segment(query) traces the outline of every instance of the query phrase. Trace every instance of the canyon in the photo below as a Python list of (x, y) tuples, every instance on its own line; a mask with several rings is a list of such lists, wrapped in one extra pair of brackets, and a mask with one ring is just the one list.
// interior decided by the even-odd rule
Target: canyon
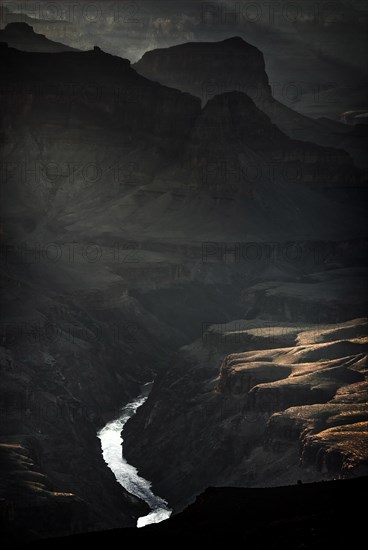
[[(5, 84), (1, 90), (2, 267), (1, 406), (0, 479), (2, 515), (10, 544), (48, 537), (136, 526), (137, 518), (149, 514), (149, 506), (120, 487), (104, 461), (97, 432), (140, 393), (143, 384), (155, 380), (150, 395), (124, 428), (124, 456), (176, 512), (181, 511), (209, 486), (260, 488), (294, 484), (336, 479), (351, 478), (367, 475), (367, 261), (365, 172), (361, 143), (348, 137), (345, 127), (337, 137), (327, 124), (304, 117), (302, 132), (296, 132), (301, 117), (272, 98), (261, 52), (238, 38), (210, 45), (192, 44), (171, 49), (147, 53), (137, 64), (101, 51), (64, 51), (43, 41), (43, 52), (21, 51), (12, 46), (11, 37), (0, 43), (0, 56)], [(230, 56), (237, 62), (230, 68), (263, 92), (265, 103), (232, 86), (204, 102), (199, 93), (198, 70), (206, 56), (208, 71), (220, 71)], [(173, 69), (183, 49), (191, 49), (178, 76)]]

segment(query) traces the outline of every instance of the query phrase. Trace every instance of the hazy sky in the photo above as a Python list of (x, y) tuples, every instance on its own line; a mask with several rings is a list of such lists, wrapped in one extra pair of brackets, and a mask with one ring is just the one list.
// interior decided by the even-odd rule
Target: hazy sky
[[(268, 0), (207, 2), (198, 0), (168, 0), (42, 1), (0, 2), (2, 6), (18, 14), (19, 21), (26, 17), (34, 17), (34, 29), (50, 38), (81, 49), (89, 49), (96, 44), (107, 52), (128, 58), (133, 62), (139, 59), (145, 51), (189, 41), (218, 40), (238, 35), (261, 49), (265, 56), (266, 68), (276, 95), (303, 111), (311, 108), (310, 104), (315, 101), (315, 89), (335, 91), (321, 94), (318, 109), (334, 109), (331, 105), (340, 94), (340, 103), (346, 102), (346, 108), (367, 108), (361, 102), (361, 92), (367, 72), (367, 26), (368, 4), (365, 0)], [(0, 17), (2, 28), (10, 18), (8, 13), (4, 8)], [(293, 95), (288, 87), (290, 83), (297, 83), (292, 89), (300, 91)]]

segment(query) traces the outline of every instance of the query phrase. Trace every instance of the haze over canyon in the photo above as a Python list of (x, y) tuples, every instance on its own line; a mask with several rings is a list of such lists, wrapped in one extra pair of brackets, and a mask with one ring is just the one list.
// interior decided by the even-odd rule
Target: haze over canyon
[[(350, 63), (341, 45), (326, 47), (317, 60), (298, 67), (292, 54), (301, 50), (312, 34), (310, 18), (296, 19), (291, 31), (284, 20), (275, 25), (246, 21), (244, 15), (220, 28), (223, 3), (203, 3), (198, 13), (193, 2), (181, 2), (180, 18), (166, 2), (141, 2), (137, 25), (125, 26), (100, 2), (101, 16), (93, 24), (85, 3), (79, 3), (74, 20), (58, 18), (40, 1), (39, 10), (3, 4), (0, 32), (1, 94), (0, 112), (1, 244), (1, 374), (0, 503), (5, 542), (12, 546), (69, 545), (96, 535), (101, 543), (182, 537), (187, 541), (262, 540), (273, 548), (315, 548), (337, 541), (332, 518), (339, 518), (342, 541), (356, 523), (356, 533), (365, 525), (360, 513), (352, 514), (352, 492), (364, 493), (368, 475), (367, 286), (367, 172), (366, 75), (361, 55), (364, 12), (360, 2), (341, 2), (339, 14), (350, 13), (343, 35), (348, 41), (354, 21), (358, 32), (351, 45), (356, 57)], [(292, 103), (273, 86), (277, 75), (286, 82), (308, 72), (308, 90)], [(319, 35), (336, 39), (343, 21), (337, 17), (318, 26)], [(314, 79), (320, 81), (318, 101), (312, 101)], [(151, 35), (142, 36), (143, 23), (148, 21)], [(281, 43), (289, 53), (283, 59)]]

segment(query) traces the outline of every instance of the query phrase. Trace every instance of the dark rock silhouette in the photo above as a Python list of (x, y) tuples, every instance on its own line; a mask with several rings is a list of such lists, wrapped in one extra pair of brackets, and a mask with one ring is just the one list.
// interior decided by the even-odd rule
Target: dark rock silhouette
[(338, 147), (344, 144), (357, 163), (367, 168), (365, 155), (350, 142), (344, 141), (319, 121), (300, 114), (273, 98), (265, 68), (264, 56), (260, 50), (238, 37), (234, 37), (220, 42), (205, 42), (187, 43), (167, 48), (162, 48), (146, 52), (133, 66), (141, 74), (164, 84), (190, 93), (201, 98), (203, 105), (215, 96), (227, 92), (236, 91), (245, 93), (251, 97), (258, 107), (268, 115), (273, 123), (289, 136), (295, 139), (314, 142), (321, 145)]
[(8, 43), (10, 47), (25, 51), (38, 52), (55, 52), (78, 51), (78, 50), (61, 43), (50, 40), (45, 35), (35, 32), (33, 28), (29, 24), (22, 22), (14, 22), (12, 23), (8, 23), (4, 29), (0, 30), (0, 40)]
[(362, 477), (354, 480), (334, 481), (316, 484), (306, 484), (264, 489), (224, 488), (208, 488), (204, 493), (197, 497), (196, 501), (183, 512), (160, 524), (146, 527), (138, 530), (124, 529), (71, 537), (39, 541), (26, 546), (33, 549), (44, 548), (51, 544), (53, 548), (76, 548), (91, 541), (97, 544), (113, 546), (122, 540), (131, 545), (157, 543), (164, 541), (171, 546), (177, 544), (178, 539), (187, 544), (228, 545), (229, 541), (278, 550), (293, 550), (297, 548), (311, 550), (322, 549), (330, 545), (338, 547), (358, 543), (359, 539), (365, 536), (364, 508), (351, 505), (357, 496), (363, 498), (367, 487), (367, 478)]
[[(220, 172), (213, 174), (212, 183), (226, 191), (226, 187), (234, 187), (251, 186), (252, 177), (254, 191), (260, 181), (270, 180), (277, 181), (288, 181), (294, 185), (302, 184), (323, 192), (335, 187), (348, 189), (350, 180), (352, 185), (364, 179), (355, 169), (348, 154), (341, 150), (318, 146), (312, 143), (292, 139), (279, 129), (265, 113), (244, 93), (234, 91), (221, 94), (208, 101), (192, 132), (188, 155), (193, 172), (192, 181), (201, 176), (201, 170), (222, 160), (228, 167), (229, 179)], [(246, 170), (252, 166), (259, 171), (258, 181), (251, 169)], [(238, 177), (236, 166), (243, 172), (243, 177)], [(208, 173), (208, 185), (211, 185), (211, 175)]]

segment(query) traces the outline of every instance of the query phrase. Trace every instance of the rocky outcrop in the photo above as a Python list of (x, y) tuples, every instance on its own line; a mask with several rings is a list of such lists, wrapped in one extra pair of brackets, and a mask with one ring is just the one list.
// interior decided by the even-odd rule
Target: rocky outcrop
[(1, 520), (5, 528), (2, 533), (4, 544), (8, 538), (14, 543), (31, 539), (42, 533), (45, 536), (64, 535), (80, 531), (86, 528), (89, 522), (88, 513), (88, 508), (85, 503), (73, 493), (56, 491), (52, 490), (47, 476), (40, 471), (40, 464), (36, 465), (31, 453), (32, 441), (19, 443), (9, 440), (9, 443), (0, 443), (1, 483), (2, 497), (0, 501), (1, 505)]
[[(278, 337), (282, 343), (286, 327), (275, 326), (274, 336), (268, 340), (269, 349), (239, 352), (223, 357), (219, 373), (216, 366), (225, 352), (219, 348), (216, 354), (207, 355), (194, 345), (185, 347), (187, 366), (180, 365), (166, 377), (157, 382), (147, 402), (126, 427), (127, 457), (139, 467), (142, 474), (153, 480), (154, 487), (179, 510), (190, 498), (190, 494), (200, 492), (206, 484), (261, 486), (293, 483), (298, 479), (308, 480), (360, 474), (365, 472), (368, 464), (365, 451), (366, 423), (368, 408), (366, 396), (367, 324), (366, 318), (307, 330), (294, 334), (294, 345), (274, 347)], [(153, 444), (160, 454), (146, 461), (147, 448)], [(165, 443), (163, 424), (170, 434), (170, 445)]]
[[(301, 462), (304, 467), (313, 467), (324, 474), (349, 476), (357, 472), (364, 472), (367, 468), (367, 458), (366, 448), (368, 411), (367, 406), (367, 381), (350, 384), (339, 388), (332, 400), (324, 404), (296, 407), (292, 407), (281, 413), (274, 414), (270, 419), (268, 430), (274, 445), (275, 441), (287, 440), (291, 442), (295, 438), (299, 439)], [(354, 368), (361, 372), (366, 370), (366, 361), (361, 360)]]

